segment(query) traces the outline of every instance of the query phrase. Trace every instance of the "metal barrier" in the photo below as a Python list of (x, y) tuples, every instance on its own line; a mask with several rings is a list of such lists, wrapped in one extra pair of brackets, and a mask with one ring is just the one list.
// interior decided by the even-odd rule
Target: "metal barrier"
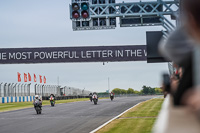
[[(65, 99), (80, 98), (89, 96), (90, 91), (84, 90), (86, 89), (81, 89), (73, 87), (66, 86), (62, 87), (57, 85), (48, 85), (38, 84), (34, 84), (34, 94), (32, 92), (32, 96), (33, 94), (42, 96), (45, 99), (51, 95), (49, 94), (54, 94), (57, 98), (58, 99)], [(31, 101), (29, 100), (28, 99), (28, 97), (31, 96), (31, 83), (27, 84), (15, 83), (0, 83), (0, 103), (5, 103), (17, 101), (16, 102), (26, 101)], [(26, 99), (27, 97), (27, 100), (22, 100), (25, 99)]]
[(32, 84), (27, 84), (11, 83), (0, 83), (0, 97), (9, 97), (24, 96), (30, 96), (30, 85)]
[(38, 95), (45, 96), (49, 96), (50, 94), (54, 94), (56, 96), (79, 96), (77, 95), (84, 96), (88, 96), (90, 92), (91, 91), (88, 91), (84, 89), (81, 89), (83, 90), (73, 87), (66, 86), (62, 87), (57, 85), (47, 85), (35, 84), (34, 86), (35, 92), (35, 96), (36, 94)]
[[(84, 98), (88, 98), (89, 101), (89, 96), (81, 96), (77, 95), (79, 96), (58, 96), (54, 98), (57, 100), (62, 100), (71, 99)], [(42, 96), (42, 99), (45, 100), (49, 100), (49, 96)]]
[(35, 83), (34, 88), (35, 95), (48, 96), (51, 94), (53, 94), (57, 96), (60, 95), (60, 86), (54, 85), (46, 85), (36, 84)]
[(61, 93), (66, 96), (79, 96), (77, 95), (82, 96), (87, 96), (90, 94), (88, 93), (92, 93), (91, 92), (84, 89), (81, 89), (83, 90), (74, 87), (64, 86), (65, 87), (61, 88)]
[[(34, 93), (35, 95), (48, 96), (51, 94), (53, 94), (57, 96), (65, 95), (66, 96), (77, 96), (79, 95), (84, 96), (88, 96), (90, 92), (84, 89), (81, 89), (83, 90), (73, 87), (66, 86), (62, 87), (57, 85), (49, 85), (35, 84), (34, 87)], [(12, 83), (0, 83), (0, 97), (8, 97), (25, 96), (30, 96), (31, 90), (30, 92), (31, 86), (31, 84)]]

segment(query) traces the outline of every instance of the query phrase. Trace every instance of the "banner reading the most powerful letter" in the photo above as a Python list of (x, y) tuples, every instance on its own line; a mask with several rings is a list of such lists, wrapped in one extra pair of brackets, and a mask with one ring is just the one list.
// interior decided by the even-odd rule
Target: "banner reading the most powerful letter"
[(101, 46), (79, 47), (62, 47), (30, 48), (6, 48), (0, 49), (0, 64), (12, 64), (31, 63), (49, 63), (70, 62), (107, 62), (128, 61), (145, 61), (147, 56), (146, 49), (146, 45), (128, 45), (124, 46)]

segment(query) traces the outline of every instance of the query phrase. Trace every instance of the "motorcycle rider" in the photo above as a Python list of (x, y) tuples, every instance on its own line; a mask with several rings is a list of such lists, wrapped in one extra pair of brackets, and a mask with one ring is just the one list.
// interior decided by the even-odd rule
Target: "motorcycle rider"
[(114, 96), (114, 92), (112, 92), (111, 91), (110, 96)]
[(40, 105), (39, 106), (42, 111), (42, 107), (41, 109), (42, 105), (42, 99), (38, 97), (40, 96), (36, 95), (35, 96), (35, 97), (33, 101), (34, 107), (35, 108), (36, 108), (35, 104), (34, 104), (36, 100), (39, 100)]
[(92, 96), (92, 99), (96, 98), (98, 102), (98, 96), (96, 92), (94, 92)]
[(90, 93), (89, 96), (90, 101), (92, 102), (92, 95), (94, 94)]
[(55, 95), (53, 94), (51, 94), (49, 99), (51, 103), (52, 100), (55, 105)]
[(55, 95), (53, 94), (51, 94), (49, 99), (51, 100), (55, 100)]
[(114, 92), (111, 92), (110, 94), (110, 98), (114, 99)]

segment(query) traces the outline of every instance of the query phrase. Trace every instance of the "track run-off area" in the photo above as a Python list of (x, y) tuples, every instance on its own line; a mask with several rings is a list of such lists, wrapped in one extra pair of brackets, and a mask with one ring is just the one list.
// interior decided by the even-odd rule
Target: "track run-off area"
[(70, 103), (56, 104), (55, 107), (48, 106), (43, 106), (41, 115), (37, 115), (34, 108), (30, 108), (12, 111), (4, 112), (0, 112), (0, 132), (5, 133), (37, 133), (41, 132), (46, 133), (88, 133), (92, 131), (108, 121), (113, 118), (117, 116), (126, 110), (139, 103), (150, 99), (156, 96), (135, 96), (133, 97), (117, 97), (112, 101), (109, 99), (99, 99), (97, 106), (93, 102), (87, 101), (74, 102)]

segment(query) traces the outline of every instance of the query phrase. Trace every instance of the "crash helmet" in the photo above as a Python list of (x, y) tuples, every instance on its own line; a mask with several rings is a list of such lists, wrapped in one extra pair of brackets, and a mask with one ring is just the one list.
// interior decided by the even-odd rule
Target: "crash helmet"
[(40, 97), (37, 95), (35, 95), (35, 98), (38, 99)]

